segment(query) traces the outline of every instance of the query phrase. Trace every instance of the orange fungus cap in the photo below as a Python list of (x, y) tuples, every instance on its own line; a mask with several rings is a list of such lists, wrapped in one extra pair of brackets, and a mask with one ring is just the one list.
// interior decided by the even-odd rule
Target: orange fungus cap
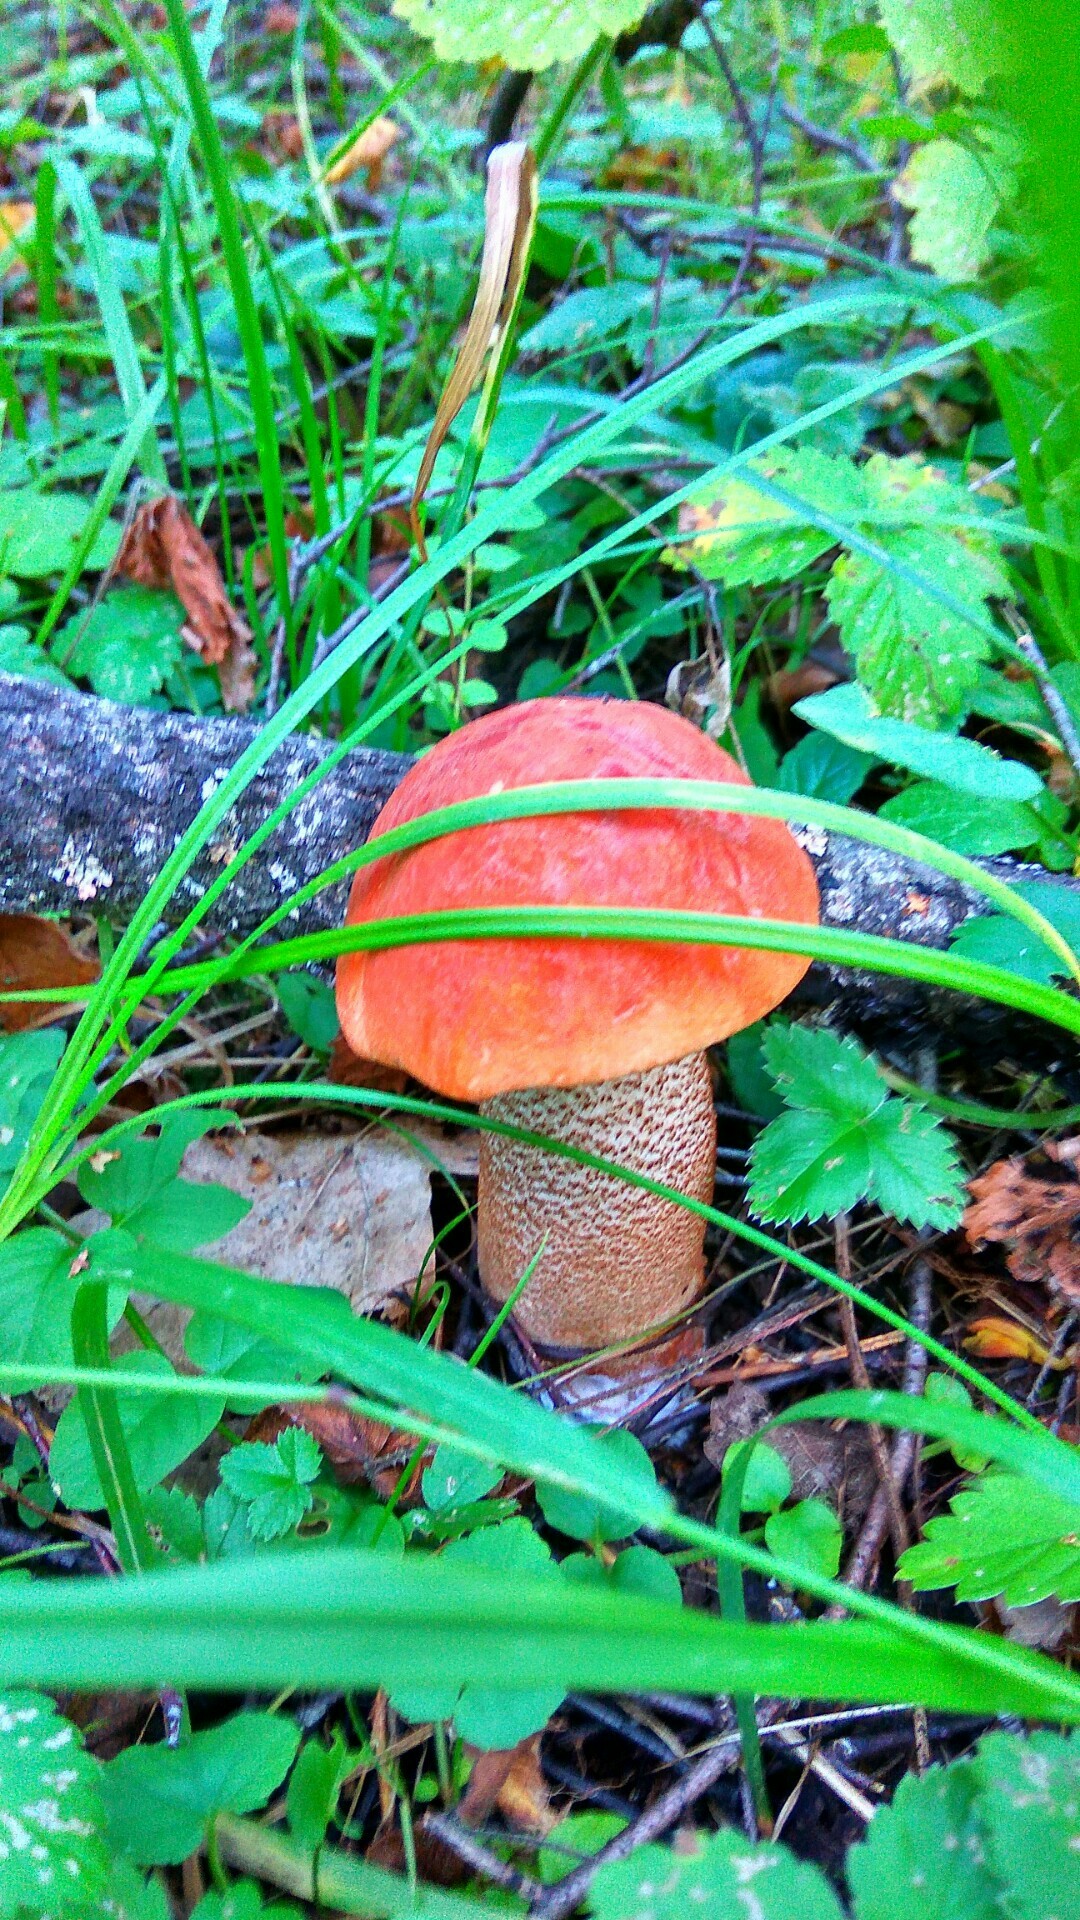
[[(443, 1095), (476, 1102), (510, 1090), (600, 1082), (681, 1058), (753, 1023), (782, 1002), (810, 965), (806, 957), (772, 951), (627, 940), (527, 937), (435, 942), (341, 956), (337, 971), (337, 1007), (345, 1037), (356, 1054), (401, 1068)], [(661, 908), (780, 918), (816, 925), (819, 897), (812, 865), (784, 823), (764, 817), (657, 809), (536, 816), (469, 828), (363, 867), (353, 879), (347, 924), (448, 909), (529, 905)], [(527, 702), (479, 718), (437, 744), (410, 769), (372, 826), (372, 838), (454, 802), (542, 782), (642, 776), (749, 783), (732, 758), (683, 718), (651, 703), (563, 696)]]

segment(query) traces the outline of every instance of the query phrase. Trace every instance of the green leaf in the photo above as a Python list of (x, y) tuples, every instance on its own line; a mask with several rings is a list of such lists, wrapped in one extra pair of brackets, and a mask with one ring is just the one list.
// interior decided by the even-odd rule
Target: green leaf
[(910, 1773), (900, 1781), (891, 1804), (879, 1809), (863, 1842), (848, 1851), (845, 1868), (858, 1920), (896, 1920), (916, 1913), (923, 1920), (1002, 1920), (998, 1883), (987, 1864), (979, 1817), (979, 1769), (970, 1761), (957, 1761), (945, 1767), (934, 1767), (921, 1777)]
[(999, 210), (1002, 196), (986, 157), (951, 139), (936, 139), (917, 147), (898, 178), (894, 190), (898, 199), (913, 212), (908, 231), (912, 258), (930, 267), (943, 281), (956, 282), (975, 280), (991, 255), (990, 232)]
[(42, 649), (32, 642), (27, 629), (16, 625), (0, 625), (0, 672), (22, 677), (40, 679), (55, 685), (70, 687), (70, 681)]
[(760, 1219), (796, 1222), (848, 1210), (862, 1200), (874, 1200), (897, 1218), (944, 1228), (956, 1223), (963, 1205), (963, 1187), (953, 1139), (929, 1111), (889, 1093), (869, 1056), (854, 1038), (841, 1038), (827, 1030), (776, 1023), (767, 1029), (764, 1044), (766, 1061), (789, 1108), (760, 1132), (751, 1151), (750, 1205)]
[(101, 1833), (103, 1816), (98, 1763), (84, 1752), (77, 1728), (60, 1716), (47, 1694), (11, 1690), (0, 1693), (0, 1915), (6, 1920), (25, 1908), (31, 1915), (85, 1916), (106, 1888), (107, 1856)]
[(1031, 807), (1023, 803), (957, 793), (935, 781), (921, 781), (909, 787), (879, 808), (880, 816), (925, 835), (968, 857), (991, 856), (1028, 847), (1038, 841), (1043, 827)]
[(327, 1055), (340, 1030), (333, 990), (327, 983), (302, 970), (292, 970), (279, 975), (276, 984), (282, 1011), (289, 1025), (303, 1042), (319, 1055)]
[[(606, 1505), (600, 1500), (541, 1482), (536, 1487), (537, 1499), (546, 1520), (551, 1527), (573, 1538), (591, 1541), (622, 1540), (637, 1529), (632, 1516)], [(597, 1430), (597, 1446), (645, 1486), (654, 1487), (656, 1483), (655, 1471), (646, 1450), (637, 1436), (618, 1428), (605, 1432)]]
[(726, 1451), (722, 1465), (723, 1472), (729, 1473), (740, 1464), (744, 1456), (748, 1456), (740, 1501), (740, 1512), (745, 1513), (777, 1513), (792, 1492), (791, 1470), (782, 1455), (766, 1441), (735, 1441)]
[(144, 1509), (147, 1521), (160, 1536), (165, 1547), (176, 1559), (192, 1564), (201, 1561), (205, 1545), (202, 1514), (197, 1503), (191, 1495), (179, 1487), (166, 1488), (159, 1485), (148, 1489), (144, 1499)]
[[(33, 487), (0, 489), (0, 573), (35, 579), (65, 571), (90, 517), (94, 503), (78, 494), (56, 490), (45, 493)], [(97, 536), (85, 561), (86, 569), (103, 570), (114, 560), (121, 532), (116, 523), (108, 521)]]
[[(685, 512), (694, 536), (672, 547), (665, 556), (675, 565), (690, 563), (707, 577), (719, 579), (729, 586), (760, 585), (794, 576), (836, 545), (836, 534), (807, 523), (799, 507), (753, 485), (749, 477), (734, 476), (719, 492), (712, 488), (693, 498)], [(857, 520), (865, 504), (859, 469), (849, 460), (804, 447), (796, 449), (782, 448), (751, 464), (749, 471), (837, 519)]]
[(586, 1553), (571, 1554), (559, 1564), (562, 1577), (574, 1583), (611, 1591), (622, 1592), (674, 1605), (682, 1605), (682, 1591), (676, 1567), (655, 1549), (636, 1544), (620, 1552), (609, 1567), (599, 1557)]
[(909, 721), (877, 714), (865, 689), (852, 684), (838, 686), (798, 701), (792, 709), (799, 718), (852, 746), (960, 792), (988, 799), (1033, 800), (1042, 790), (1042, 784), (1034, 770), (1017, 761), (1004, 760), (990, 749), (964, 737), (930, 731)]
[(220, 1468), (222, 1482), (246, 1505), (249, 1530), (256, 1540), (273, 1540), (291, 1531), (312, 1507), (313, 1497), (311, 1484), (317, 1477), (322, 1465), (322, 1454), (318, 1444), (304, 1428), (288, 1427), (270, 1444), (257, 1442), (238, 1445), (223, 1457)]
[(130, 1747), (102, 1768), (101, 1777), (110, 1842), (120, 1853), (141, 1865), (178, 1864), (201, 1843), (210, 1820), (219, 1812), (245, 1813), (261, 1807), (280, 1784), (294, 1758), (300, 1737), (298, 1728), (284, 1716), (242, 1711), (218, 1726), (193, 1735), (175, 1751), (162, 1745)]
[(801, 1565), (810, 1571), (833, 1578), (839, 1569), (843, 1538), (842, 1530), (832, 1508), (816, 1498), (808, 1498), (781, 1512), (772, 1514), (765, 1524), (765, 1540), (770, 1550)]
[[(223, 1401), (179, 1397), (149, 1391), (121, 1392), (117, 1394), (121, 1419), (137, 1484), (141, 1491), (149, 1488), (180, 1464), (204, 1441), (223, 1412)], [(78, 1395), (61, 1413), (50, 1454), (50, 1473), (68, 1507), (75, 1509), (97, 1509), (105, 1504)], [(138, 1352), (125, 1357), (124, 1369), (164, 1378), (175, 1371), (165, 1356), (154, 1352)]]
[(159, 690), (185, 653), (181, 631), (187, 616), (174, 594), (136, 584), (114, 588), (86, 613), (76, 614), (57, 634), (51, 645), (52, 657), (71, 674), (89, 680), (94, 692), (107, 699), (139, 705)]
[(290, 1830), (302, 1846), (312, 1852), (323, 1844), (328, 1826), (336, 1810), (340, 1788), (353, 1763), (339, 1731), (328, 1748), (315, 1738), (309, 1739), (300, 1750), (289, 1781), (286, 1804)]
[(856, 749), (820, 731), (811, 731), (781, 759), (777, 784), (780, 790), (825, 799), (837, 804), (847, 804), (862, 785), (867, 775), (876, 762), (874, 755)]
[(1026, 1606), (1051, 1596), (1069, 1603), (1080, 1598), (1080, 1512), (1074, 1502), (1013, 1473), (986, 1472), (953, 1498), (950, 1513), (929, 1521), (923, 1541), (909, 1548), (901, 1558), (900, 1571), (920, 1592), (955, 1586), (958, 1601), (1002, 1597), (1008, 1605)]
[[(971, 1396), (964, 1384), (953, 1374), (932, 1370), (927, 1376), (924, 1388), (924, 1399), (933, 1404), (958, 1407), (969, 1412), (972, 1408)], [(948, 1447), (958, 1465), (967, 1471), (980, 1472), (988, 1465), (987, 1456), (976, 1450), (964, 1446), (962, 1442), (955, 1440)]]
[(183, 1252), (221, 1237), (247, 1215), (251, 1203), (220, 1184), (185, 1182), (176, 1176), (187, 1147), (207, 1132), (227, 1124), (232, 1117), (205, 1109), (169, 1115), (156, 1138), (140, 1137), (124, 1141), (116, 1158), (108, 1160), (95, 1171), (92, 1161), (84, 1164), (79, 1173), (79, 1189), (88, 1205), (109, 1214), (114, 1224), (136, 1238)]
[[(471, 1681), (463, 1685), (450, 1681), (432, 1686), (409, 1678), (408, 1669), (387, 1685), (394, 1705), (408, 1720), (452, 1719), (461, 1738), (482, 1749), (509, 1748), (544, 1726), (563, 1698), (565, 1686), (556, 1684), (540, 1687), (491, 1686)], [(522, 1581), (558, 1581), (559, 1574), (549, 1550), (526, 1519), (518, 1517), (450, 1543), (439, 1556), (439, 1566), (476, 1572), (494, 1586)]]
[(421, 1485), (424, 1502), (432, 1512), (439, 1513), (455, 1509), (480, 1500), (497, 1486), (504, 1477), (501, 1469), (444, 1444), (438, 1447), (431, 1463), (424, 1471)]
[(481, 62), (496, 58), (517, 69), (543, 69), (554, 63), (580, 59), (600, 35), (612, 39), (639, 22), (646, 10), (647, 0), (394, 0), (393, 11), (418, 33), (431, 40), (439, 60)]
[[(966, 920), (953, 935), (950, 950), (964, 958), (998, 965), (1030, 980), (1046, 984), (1065, 971), (1063, 962), (1040, 939), (1008, 915), (980, 915)], [(1080, 895), (1068, 888), (1045, 881), (1017, 882), (1014, 890), (1045, 916), (1074, 948), (1080, 947)]]
[(101, 1898), (99, 1912), (109, 1920), (173, 1920), (172, 1912), (164, 1889), (157, 1878), (147, 1879), (126, 1860), (114, 1860), (111, 1864), (107, 1886)]
[(584, 1860), (592, 1857), (626, 1828), (626, 1820), (615, 1814), (603, 1812), (570, 1813), (557, 1823), (538, 1852), (537, 1863), (538, 1876), (543, 1884), (551, 1885), (564, 1878)]
[(641, 1847), (625, 1860), (604, 1864), (597, 1871), (590, 1890), (590, 1904), (595, 1920), (686, 1920), (686, 1913), (701, 1912), (716, 1920), (792, 1920), (841, 1920), (841, 1907), (820, 1869), (798, 1861), (783, 1846), (750, 1842), (730, 1828), (715, 1833), (695, 1836), (695, 1848), (675, 1850), (651, 1844)]
[[(309, 1384), (318, 1377), (319, 1368), (295, 1352), (264, 1339), (210, 1311), (198, 1309), (192, 1314), (184, 1333), (184, 1349), (195, 1366), (211, 1375), (283, 1384), (283, 1388), (296, 1383)], [(237, 1395), (229, 1398), (227, 1405), (232, 1411), (251, 1413), (259, 1411), (267, 1404), (266, 1399)]]
[(980, 1743), (975, 1763), (982, 1786), (978, 1806), (984, 1847), (991, 1867), (1001, 1887), (1000, 1908), (1012, 1920), (1047, 1920), (1080, 1912), (1080, 1822), (1080, 1741), (1038, 1730), (1026, 1740), (994, 1733)]
[(7, 1186), (7, 1179), (17, 1164), (64, 1050), (67, 1038), (59, 1028), (43, 1028), (0, 1037), (0, 1193)]
[(985, 601), (1009, 591), (1008, 578), (971, 494), (919, 459), (875, 454), (860, 468), (847, 458), (801, 447), (779, 450), (749, 464), (746, 475), (698, 496), (685, 510), (695, 537), (670, 550), (667, 557), (736, 586), (791, 578), (839, 543), (844, 549), (834, 564), (825, 594), (846, 646), (855, 658), (859, 678), (884, 712), (933, 725), (962, 715), (992, 644)]
[(726, 1059), (732, 1093), (737, 1103), (749, 1114), (764, 1120), (770, 1119), (783, 1111), (783, 1103), (776, 1091), (775, 1084), (764, 1063), (763, 1040), (766, 1029), (764, 1022), (755, 1022), (749, 1027), (731, 1036), (726, 1044)]
[(964, 93), (977, 94), (990, 78), (1008, 66), (1008, 41), (1004, 13), (981, 4), (981, 0), (878, 0), (878, 9), (888, 37), (907, 68), (912, 79), (920, 89), (934, 81), (949, 80)]
[(81, 1281), (71, 1271), (75, 1253), (69, 1241), (51, 1229), (34, 1227), (23, 1231), (0, 1243), (0, 1346), (6, 1358), (17, 1361), (33, 1361), (42, 1365), (72, 1365), (70, 1330), (71, 1306)]

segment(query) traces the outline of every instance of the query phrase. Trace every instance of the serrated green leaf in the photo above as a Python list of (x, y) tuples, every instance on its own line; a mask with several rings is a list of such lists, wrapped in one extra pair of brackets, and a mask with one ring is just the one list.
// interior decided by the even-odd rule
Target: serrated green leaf
[(753, 1211), (762, 1219), (778, 1222), (833, 1215), (870, 1198), (901, 1220), (948, 1227), (960, 1217), (963, 1191), (954, 1142), (932, 1113), (888, 1093), (870, 1058), (856, 1040), (828, 1032), (776, 1023), (766, 1031), (765, 1058), (789, 1109), (762, 1129), (752, 1149), (748, 1195)]
[(895, 184), (896, 197), (913, 212), (908, 232), (912, 257), (949, 283), (975, 280), (990, 256), (989, 235), (1000, 206), (1000, 194), (984, 158), (952, 139), (936, 139), (917, 147)]
[(214, 1728), (195, 1734), (174, 1751), (162, 1745), (130, 1747), (101, 1769), (102, 1787), (111, 1844), (126, 1857), (143, 1865), (179, 1863), (200, 1844), (210, 1819), (219, 1812), (246, 1813), (263, 1806), (292, 1763), (299, 1741), (299, 1729), (284, 1716), (243, 1711)]
[(933, 81), (949, 80), (964, 93), (977, 94), (991, 77), (1008, 66), (1008, 45), (1003, 17), (977, 0), (878, 0), (879, 12), (888, 37), (919, 88)]
[(322, 1464), (322, 1452), (313, 1437), (304, 1428), (288, 1427), (270, 1444), (258, 1442), (241, 1444), (222, 1457), (220, 1470), (223, 1483), (248, 1506), (248, 1527), (255, 1540), (273, 1540), (291, 1531), (310, 1509), (313, 1501), (312, 1483), (317, 1477)]
[(95, 694), (127, 704), (141, 704), (160, 689), (183, 655), (182, 630), (187, 615), (174, 594), (139, 585), (112, 588), (87, 614), (77, 614), (57, 634), (51, 649), (54, 660), (70, 674), (89, 680)]
[(613, 39), (640, 20), (649, 0), (394, 0), (393, 11), (416, 32), (431, 40), (440, 61), (482, 61), (497, 59), (514, 68), (540, 70), (554, 63), (579, 59), (600, 35)]
[(867, 691), (859, 685), (843, 684), (798, 701), (792, 709), (796, 716), (851, 746), (958, 791), (989, 799), (1032, 801), (1044, 790), (1035, 770), (1018, 761), (1002, 759), (997, 753), (963, 736), (930, 731), (907, 720), (878, 713)]
[[(1003, 967), (1025, 978), (1046, 984), (1065, 971), (1063, 960), (1010, 915), (978, 915), (963, 922), (952, 937), (950, 950), (964, 958)], [(1080, 897), (1068, 888), (1046, 881), (1017, 882), (1014, 890), (1044, 915), (1075, 949), (1080, 948)]]
[(879, 1809), (863, 1842), (848, 1851), (845, 1873), (855, 1902), (856, 1920), (898, 1920), (917, 1914), (921, 1920), (1002, 1920), (998, 1882), (987, 1865), (978, 1815), (979, 1773), (972, 1761), (958, 1761), (946, 1767), (933, 1767), (921, 1777), (910, 1773), (900, 1781), (890, 1806)]
[(980, 1743), (975, 1762), (981, 1785), (978, 1807), (983, 1841), (991, 1867), (1001, 1887), (1001, 1910), (1014, 1920), (1061, 1920), (1080, 1911), (1080, 1741), (1038, 1730), (1026, 1740), (994, 1733)]
[[(719, 579), (728, 585), (760, 585), (797, 574), (837, 543), (833, 534), (807, 524), (797, 505), (789, 504), (753, 485), (750, 478), (735, 476), (720, 489), (704, 490), (687, 504), (682, 517), (694, 537), (674, 545), (665, 556), (675, 565), (690, 563), (707, 577)], [(847, 459), (824, 454), (813, 448), (782, 448), (751, 464), (751, 471), (837, 519), (853, 521), (860, 518), (866, 503), (859, 470)]]
[(1024, 803), (986, 799), (955, 792), (935, 781), (917, 782), (886, 802), (879, 810), (880, 816), (923, 834), (968, 857), (988, 857), (1030, 846), (1038, 840), (1042, 826), (1031, 808)]
[(600, 1866), (592, 1883), (589, 1900), (595, 1920), (686, 1920), (687, 1913), (701, 1912), (713, 1920), (768, 1920), (841, 1920), (841, 1906), (820, 1869), (798, 1861), (788, 1850), (772, 1843), (756, 1844), (729, 1828), (712, 1834), (697, 1835), (694, 1850), (645, 1845), (627, 1859)]
[(7, 1689), (0, 1694), (0, 1914), (6, 1919), (24, 1908), (37, 1915), (49, 1908), (60, 1920), (98, 1910), (96, 1903), (105, 1888), (108, 1860), (101, 1832), (103, 1816), (98, 1763), (84, 1752), (76, 1727), (60, 1716), (48, 1695)]
[[(43, 492), (34, 487), (0, 489), (0, 573), (35, 579), (65, 571), (90, 516), (94, 503), (78, 494), (59, 490)], [(84, 563), (89, 570), (102, 570), (112, 563), (120, 540), (120, 528), (111, 520), (101, 529)]]
[(1075, 1504), (1024, 1477), (1003, 1472), (988, 1472), (969, 1484), (951, 1503), (951, 1511), (928, 1522), (924, 1540), (905, 1551), (899, 1570), (920, 1592), (955, 1586), (959, 1601), (1002, 1597), (1009, 1606), (1026, 1606), (1051, 1596), (1067, 1602), (1080, 1599), (1080, 1513)]

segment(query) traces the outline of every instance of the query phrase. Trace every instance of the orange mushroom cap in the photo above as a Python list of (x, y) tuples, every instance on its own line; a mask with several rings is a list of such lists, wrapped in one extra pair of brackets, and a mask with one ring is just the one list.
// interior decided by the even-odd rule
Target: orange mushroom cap
[[(337, 971), (337, 1007), (345, 1037), (355, 1053), (401, 1068), (444, 1095), (475, 1102), (515, 1089), (595, 1083), (674, 1061), (742, 1029), (774, 1008), (804, 976), (807, 958), (778, 952), (626, 940), (527, 937), (440, 942), (341, 956)], [(760, 817), (654, 810), (537, 816), (470, 828), (364, 867), (354, 878), (346, 924), (447, 909), (529, 905), (667, 908), (818, 922), (818, 892), (812, 865), (783, 822)], [(456, 801), (549, 781), (657, 776), (750, 784), (735, 762), (688, 721), (654, 704), (563, 696), (528, 702), (484, 716), (444, 739), (411, 768), (375, 821), (371, 838)]]

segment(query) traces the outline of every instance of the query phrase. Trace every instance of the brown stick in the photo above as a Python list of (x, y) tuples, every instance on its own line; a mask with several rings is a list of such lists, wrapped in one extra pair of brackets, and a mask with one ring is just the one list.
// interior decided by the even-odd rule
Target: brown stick
[[(0, 814), (0, 912), (98, 913), (118, 925), (125, 924), (203, 801), (258, 732), (252, 721), (212, 719), (119, 705), (36, 681), (0, 674), (0, 761), (4, 783)], [(358, 748), (332, 770), (283, 823), (205, 917), (206, 931), (231, 935), (250, 932), (298, 888), (366, 839), (376, 814), (411, 764), (410, 756)], [(987, 903), (951, 879), (886, 852), (813, 829), (797, 830), (818, 872), (824, 923), (943, 949), (957, 926)], [(313, 735), (291, 735), (270, 759), (221, 826), (165, 912), (174, 924), (190, 910), (222, 865), (330, 750)], [(843, 997), (846, 1016), (956, 1023), (956, 998), (906, 981), (815, 967), (804, 984), (803, 997), (825, 1003)], [(326, 889), (283, 924), (283, 934), (341, 925), (345, 888)], [(1072, 878), (1005, 861), (984, 863), (1004, 877), (1037, 878), (1066, 889), (1078, 886)]]

